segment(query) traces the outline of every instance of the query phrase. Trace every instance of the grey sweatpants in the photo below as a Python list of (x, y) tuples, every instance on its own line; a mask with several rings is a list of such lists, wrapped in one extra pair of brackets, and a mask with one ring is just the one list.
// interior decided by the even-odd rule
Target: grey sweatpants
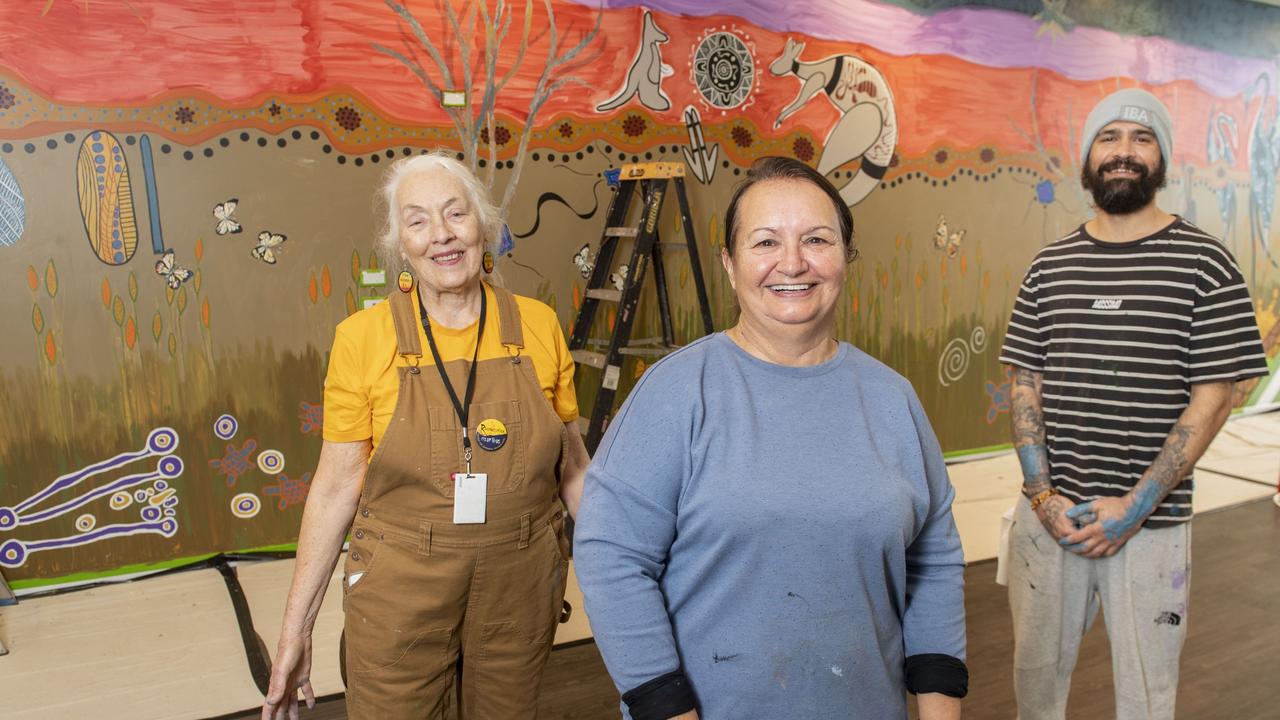
[(1114, 557), (1089, 560), (1062, 549), (1040, 522), (1024, 497), (1018, 500), (1010, 535), (1009, 593), (1015, 637), (1014, 676), (1019, 720), (1064, 720), (1070, 681), (1082, 639), (1101, 607), (1111, 647), (1117, 720), (1173, 720), (1180, 651), (1186, 635), (1190, 572), (1190, 523), (1170, 528), (1139, 530)]

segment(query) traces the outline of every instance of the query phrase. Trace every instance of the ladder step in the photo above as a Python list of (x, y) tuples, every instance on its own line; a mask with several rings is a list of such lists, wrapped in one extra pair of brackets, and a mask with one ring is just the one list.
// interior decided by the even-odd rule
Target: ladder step
[(631, 227), (619, 226), (617, 227), (607, 227), (604, 232), (604, 237), (637, 237), (639, 232), (639, 227)]
[(648, 163), (624, 164), (621, 168), (621, 177), (622, 181), (644, 179), (675, 178), (681, 178), (685, 176), (685, 168), (684, 163), (656, 162)]
[(625, 347), (620, 349), (619, 352), (624, 355), (641, 356), (664, 356), (680, 348), (672, 347), (660, 346), (662, 347)]
[(587, 365), (601, 369), (605, 368), (606, 358), (605, 354), (586, 350), (572, 350), (571, 355), (576, 363)]
[(622, 297), (622, 292), (614, 289), (588, 289), (585, 297), (614, 302), (620, 302)]

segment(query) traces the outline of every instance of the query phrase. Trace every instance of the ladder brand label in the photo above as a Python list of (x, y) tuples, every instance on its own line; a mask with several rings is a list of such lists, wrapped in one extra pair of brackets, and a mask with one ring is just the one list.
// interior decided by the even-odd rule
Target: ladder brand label
[(651, 233), (655, 230), (660, 208), (660, 203), (664, 192), (660, 190), (655, 190), (651, 196), (651, 203), (649, 213), (646, 222), (646, 232)]

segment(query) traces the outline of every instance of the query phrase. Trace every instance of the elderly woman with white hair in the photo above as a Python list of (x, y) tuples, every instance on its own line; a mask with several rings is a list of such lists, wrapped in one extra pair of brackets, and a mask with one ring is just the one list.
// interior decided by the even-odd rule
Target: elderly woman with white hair
[(351, 316), (337, 326), (325, 384), (323, 446), (302, 521), (295, 570), (262, 718), (296, 717), (298, 689), (310, 704), (311, 631), (348, 528), (351, 540), (343, 575), (349, 718), (436, 718), (444, 713), (456, 681), (463, 718), (533, 718), (540, 679), (562, 609), (568, 551), (561, 503), (575, 514), (588, 458), (578, 430), (572, 359), (553, 309), (485, 282), (499, 228), (498, 214), (474, 173), (448, 155), (438, 152), (399, 160), (388, 170), (382, 189), (388, 225), (378, 244), (383, 257), (406, 268), (387, 300)]

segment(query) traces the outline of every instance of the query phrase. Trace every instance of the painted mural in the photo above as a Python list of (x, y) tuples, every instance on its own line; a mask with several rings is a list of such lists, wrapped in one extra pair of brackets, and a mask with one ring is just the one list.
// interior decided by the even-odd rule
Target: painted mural
[[(371, 250), (380, 219), (371, 196), (383, 170), (392, 160), (440, 146), (454, 151), (488, 182), (506, 220), (497, 271), (506, 286), (554, 306), (567, 331), (591, 273), (617, 168), (636, 161), (680, 162), (688, 169), (691, 207), (717, 327), (731, 323), (734, 304), (717, 262), (728, 195), (756, 156), (791, 155), (830, 174), (853, 209), (861, 257), (852, 265), (837, 332), (912, 380), (948, 452), (963, 455), (1005, 445), (1011, 379), (996, 357), (1012, 300), (1031, 255), (1088, 216), (1078, 177), (1078, 130), (1093, 102), (1118, 87), (1145, 86), (1175, 113), (1175, 158), (1160, 203), (1221, 237), (1245, 270), (1270, 359), (1280, 353), (1280, 218), (1276, 195), (1280, 152), (1280, 9), (1240, 4), (1232, 17), (1171, 22), (1161, 12), (1204, 13), (1195, 2), (1139, 2), (1123, 19), (1063, 0), (929, 10), (909, 1), (823, 0), (786, 3), (606, 0), (307, 0), (232, 4), (149, 0), (51, 0), (0, 7), (0, 250), (0, 502), (0, 572), (19, 587), (164, 566), (219, 552), (285, 546), (294, 541), (321, 443), (322, 382), (335, 323), (386, 295), (398, 270)], [(678, 341), (702, 332), (689, 261), (671, 252), (667, 269)], [(1280, 402), (1280, 375), (1240, 387), (1238, 406)], [(659, 335), (656, 305), (647, 294), (634, 336)], [(601, 375), (587, 367), (578, 373), (580, 403), (589, 408)], [(624, 393), (643, 374), (647, 360), (636, 357), (619, 378)], [(1213, 33), (1216, 22), (1250, 26), (1245, 43)], [(682, 240), (679, 220), (669, 208), (660, 225), (665, 240)]]

